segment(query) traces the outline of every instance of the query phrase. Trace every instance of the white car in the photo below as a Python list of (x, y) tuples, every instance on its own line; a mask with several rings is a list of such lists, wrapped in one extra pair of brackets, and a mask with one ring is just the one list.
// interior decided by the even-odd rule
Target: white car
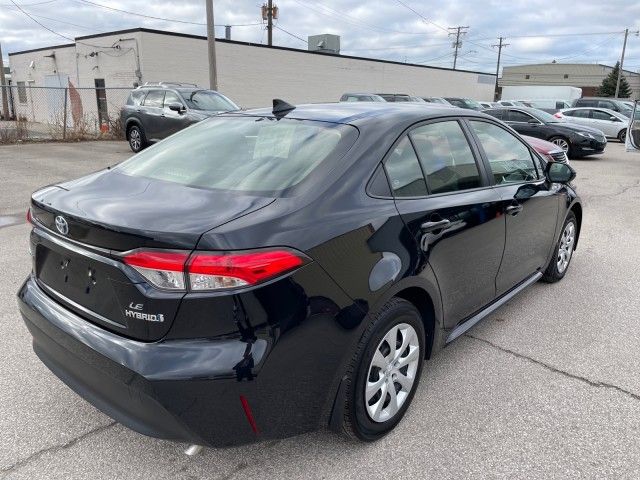
[(565, 118), (573, 123), (579, 124), (592, 127), (602, 131), (607, 138), (616, 138), (624, 143), (629, 122), (629, 118), (613, 110), (602, 108), (580, 107), (564, 109), (554, 115), (558, 118)]

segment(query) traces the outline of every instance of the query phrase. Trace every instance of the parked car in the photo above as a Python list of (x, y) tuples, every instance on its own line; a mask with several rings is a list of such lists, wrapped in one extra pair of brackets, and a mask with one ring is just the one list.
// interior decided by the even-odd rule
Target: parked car
[(417, 389), (425, 360), (536, 281), (556, 282), (565, 276), (580, 235), (583, 205), (570, 184), (576, 173), (566, 163), (545, 164), (518, 135), (491, 116), (467, 110), (371, 102), (295, 106), (276, 100), (274, 108), (222, 114), (188, 128), (116, 166), (34, 192), (28, 213), (34, 269), (18, 292), (19, 307), (40, 360), (75, 391), (115, 420), (144, 434), (205, 445), (224, 446), (290, 436), (328, 426), (364, 441), (377, 440), (393, 429), (405, 414)]
[(592, 127), (601, 131), (609, 138), (616, 138), (623, 143), (625, 142), (626, 134), (629, 123), (629, 118), (622, 114), (612, 110), (596, 108), (579, 107), (577, 108), (563, 109), (554, 116), (560, 118), (565, 118), (573, 123)]
[(530, 106), (518, 100), (499, 100), (499, 101), (495, 103), (499, 104), (496, 106), (517, 106), (526, 107)]
[(534, 137), (549, 141), (557, 145), (564, 150), (569, 158), (578, 158), (593, 154), (603, 153), (607, 142), (603, 133), (597, 129), (567, 122), (557, 118), (550, 114), (534, 108), (520, 107), (503, 107), (501, 108), (488, 109), (484, 112), (505, 122), (520, 134)]
[(571, 106), (573, 108), (581, 107), (596, 108), (603, 108), (612, 110), (621, 114), (628, 118), (631, 117), (632, 108), (627, 101), (608, 97), (584, 97), (575, 100)]
[(640, 114), (639, 101), (633, 102), (632, 113), (630, 118), (630, 122), (627, 130), (627, 134), (625, 140), (625, 148), (627, 152), (640, 153)]
[(421, 97), (423, 100), (429, 103), (432, 103), (446, 105), (451, 105), (445, 98), (441, 97)]
[(131, 91), (125, 105), (121, 110), (121, 121), (127, 140), (132, 151), (139, 152), (150, 144), (165, 138), (195, 123), (222, 112), (239, 110), (238, 106), (228, 98), (218, 92), (200, 88), (192, 84), (162, 82), (155, 84), (146, 84)]
[(535, 99), (531, 100), (527, 100), (526, 103), (531, 107), (539, 109), (548, 113), (554, 114), (560, 110), (571, 107), (572, 102), (564, 100), (556, 99)]
[(378, 93), (377, 95), (383, 98), (387, 102), (412, 102), (423, 103), (426, 101), (419, 97), (406, 94), (400, 94)]
[(545, 161), (549, 163), (551, 162), (568, 163), (568, 158), (565, 152), (560, 147), (553, 143), (534, 137), (524, 135), (520, 136), (538, 153), (543, 157)]
[(476, 101), (468, 98), (454, 97), (445, 97), (446, 100), (453, 105), (461, 108), (479, 111), (483, 110), (483, 107)]
[(340, 102), (385, 102), (386, 100), (380, 96), (375, 94), (367, 93), (345, 93), (340, 97)]
[(482, 101), (478, 101), (478, 102), (482, 107), (486, 109), (487, 108), (499, 107), (501, 106), (499, 103), (495, 102)]

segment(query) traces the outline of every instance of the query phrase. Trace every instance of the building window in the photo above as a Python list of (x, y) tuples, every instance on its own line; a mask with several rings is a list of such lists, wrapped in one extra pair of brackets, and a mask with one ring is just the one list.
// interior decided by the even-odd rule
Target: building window
[(525, 79), (528, 79), (526, 80), (530, 79), (530, 75), (528, 74), (526, 74), (525, 77)]
[(20, 82), (20, 80), (17, 84), (18, 99), (20, 104), (26, 104), (27, 102), (27, 94), (26, 89), (25, 82)]
[(569, 77), (569, 75), (568, 74), (564, 74), (564, 79), (568, 79)]

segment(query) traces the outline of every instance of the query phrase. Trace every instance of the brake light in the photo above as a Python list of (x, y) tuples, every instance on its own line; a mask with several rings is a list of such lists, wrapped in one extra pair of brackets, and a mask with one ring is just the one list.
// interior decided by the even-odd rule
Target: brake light
[(26, 215), (26, 219), (27, 223), (31, 224), (35, 223), (33, 221), (31, 210), (31, 208), (28, 208)]
[(174, 290), (185, 290), (185, 282), (184, 267), (189, 254), (185, 252), (157, 251), (139, 251), (126, 255), (123, 259), (125, 263), (131, 266), (153, 285), (161, 289)]
[(189, 253), (157, 250), (139, 251), (126, 255), (123, 259), (125, 263), (131, 266), (157, 288), (185, 291), (188, 284), (190, 291), (211, 291), (255, 285), (275, 279), (303, 265), (309, 259), (301, 254), (290, 249), (278, 248), (236, 252), (194, 252), (189, 258)]
[(562, 113), (558, 112), (557, 111), (554, 115), (554, 117), (558, 118), (560, 119), (564, 117)]

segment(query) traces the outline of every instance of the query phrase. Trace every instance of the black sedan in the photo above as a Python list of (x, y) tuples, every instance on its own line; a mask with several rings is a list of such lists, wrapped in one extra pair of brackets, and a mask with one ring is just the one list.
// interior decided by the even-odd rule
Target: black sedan
[(565, 276), (580, 234), (582, 204), (569, 182), (576, 176), (568, 164), (544, 162), (517, 134), (493, 117), (469, 110), (371, 102), (292, 106), (278, 100), (273, 109), (222, 114), (180, 132), (116, 166), (34, 192), (28, 215), (33, 269), (18, 293), (20, 309), (39, 358), (73, 390), (117, 421), (144, 434), (216, 447), (284, 437), (328, 426), (364, 441), (376, 440), (394, 428), (409, 407), (421, 377), (424, 361), (538, 279), (554, 283)]
[(569, 158), (578, 158), (593, 154), (603, 153), (607, 143), (605, 136), (601, 130), (563, 121), (546, 112), (535, 108), (520, 107), (486, 109), (484, 112), (505, 122), (520, 134), (538, 138), (551, 142), (559, 146), (566, 153)]

